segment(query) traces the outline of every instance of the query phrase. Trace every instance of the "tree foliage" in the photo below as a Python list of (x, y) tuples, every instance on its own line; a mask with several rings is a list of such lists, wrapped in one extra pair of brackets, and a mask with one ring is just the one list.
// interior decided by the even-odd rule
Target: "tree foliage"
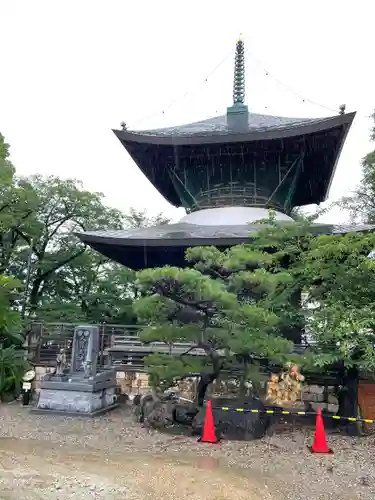
[[(207, 381), (212, 382), (223, 369), (237, 366), (242, 363), (244, 374), (255, 360), (260, 358), (282, 363), (295, 359), (292, 341), (288, 339), (291, 327), (298, 327), (302, 316), (299, 305), (294, 299), (298, 286), (294, 275), (283, 264), (288, 241), (290, 249), (298, 245), (298, 236), (283, 230), (277, 232), (274, 224), (274, 252), (266, 251), (265, 232), (271, 234), (269, 230), (260, 228), (259, 235), (247, 244), (237, 246), (221, 251), (214, 247), (201, 247), (189, 249), (185, 257), (193, 267), (181, 269), (172, 267), (145, 270), (137, 273), (137, 285), (142, 297), (134, 304), (140, 323), (148, 325), (143, 331), (142, 338), (147, 342), (159, 340), (168, 343), (191, 343), (193, 347), (177, 360), (170, 356), (153, 355), (148, 360), (150, 378), (156, 387), (163, 389), (174, 384), (176, 378), (189, 376), (193, 373), (208, 375)], [(198, 349), (206, 354), (201, 360), (191, 352)], [(284, 239), (284, 247), (280, 247), (277, 238)]]
[[(314, 355), (308, 359), (316, 368), (338, 366), (346, 368), (355, 367), (360, 370), (373, 370), (375, 366), (375, 339), (373, 331), (375, 324), (375, 261), (369, 257), (375, 246), (375, 236), (372, 232), (368, 233), (328, 234), (314, 235), (319, 226), (310, 226), (310, 221), (303, 220), (287, 227), (272, 222), (258, 234), (257, 241), (271, 252), (276, 266), (286, 267), (291, 278), (290, 284), (298, 294), (300, 300), (292, 316), (307, 334), (314, 347)], [(287, 307), (287, 321), (291, 310)]]
[(12, 260), (16, 251), (18, 245), (22, 239), (22, 234), (29, 229), (36, 200), (33, 192), (29, 190), (26, 183), (16, 178), (15, 174), (15, 170), (9, 159), (9, 145), (5, 143), (4, 137), (0, 133), (0, 273), (6, 272), (12, 264)]
[(159, 213), (154, 216), (149, 216), (145, 210), (137, 210), (134, 208), (130, 208), (129, 213), (124, 214), (124, 219), (125, 227), (134, 228), (150, 227), (156, 225), (163, 225), (169, 223), (170, 219), (166, 217), (161, 213)]
[(0, 275), (0, 401), (4, 401), (11, 393), (13, 398), (19, 394), (22, 377), (27, 366), (22, 348), (24, 338), (21, 333), (21, 322), (19, 312), (12, 308), (12, 304), (17, 297), (21, 283), (16, 280), (6, 276)]
[[(375, 367), (375, 337), (373, 332), (375, 323), (375, 261), (367, 257), (375, 247), (375, 235), (371, 233), (315, 235), (319, 226), (312, 227), (309, 220), (300, 220), (293, 224), (280, 224), (270, 218), (247, 243), (222, 251), (212, 247), (189, 248), (186, 257), (193, 269), (166, 268), (141, 271), (137, 276), (137, 283), (142, 295), (135, 307), (140, 321), (148, 325), (143, 334), (146, 341), (189, 342), (206, 353), (205, 358), (198, 360), (189, 352), (177, 359), (166, 355), (153, 355), (148, 360), (149, 372), (153, 383), (163, 389), (173, 384), (177, 378), (187, 376), (192, 373), (210, 373), (212, 381), (224, 368), (238, 366), (239, 360), (243, 361), (242, 372), (249, 377), (249, 370), (255, 359), (266, 358), (280, 364), (289, 361), (296, 362), (308, 368), (329, 368), (341, 366), (344, 371), (350, 369), (373, 371)], [(292, 341), (296, 342), (299, 334), (303, 338), (308, 334), (310, 345), (303, 355), (294, 353)]]
[(17, 298), (22, 284), (17, 280), (11, 277), (0, 275), (0, 345), (6, 348), (12, 345), (21, 346), (24, 340), (21, 334), (21, 320), (19, 312), (12, 308), (12, 304)]
[(130, 227), (140, 227), (157, 223), (163, 224), (169, 221), (161, 213), (151, 217), (144, 211), (130, 209), (129, 213), (123, 213), (106, 205), (103, 194), (87, 191), (76, 179), (62, 179), (56, 176), (33, 175), (26, 178), (17, 177), (15, 169), (9, 159), (9, 146), (0, 133), (0, 272), (19, 280), (25, 291), (17, 296), (11, 304), (19, 311), (26, 298), (26, 319), (57, 322), (65, 321), (133, 323), (136, 319), (132, 309), (135, 275), (132, 271), (114, 263), (88, 248), (75, 236), (75, 232), (102, 229), (118, 229)]
[[(348, 211), (352, 221), (373, 224), (375, 223), (375, 149), (364, 156), (361, 163), (362, 169), (362, 177), (359, 184), (350, 196), (343, 197), (339, 202), (339, 206)], [(370, 140), (375, 143), (375, 112), (371, 114), (372, 123), (373, 121), (370, 132)]]
[(313, 239), (310, 243), (308, 251), (303, 254), (301, 265), (309, 298), (316, 304), (308, 320), (308, 326), (313, 339), (318, 343), (318, 351), (314, 358), (315, 366), (329, 366), (337, 362), (341, 363), (347, 368), (355, 367), (359, 370), (373, 371), (375, 367), (375, 337), (374, 333), (375, 323), (375, 261), (367, 257), (375, 246), (375, 237), (373, 233), (365, 234), (354, 233), (345, 235), (326, 235)]
[(30, 310), (34, 313), (43, 300), (44, 296), (59, 278), (59, 270), (74, 261), (85, 252), (85, 246), (78, 241), (73, 232), (78, 231), (93, 230), (105, 227), (120, 228), (122, 223), (121, 213), (116, 210), (108, 208), (103, 205), (103, 196), (98, 193), (91, 193), (83, 189), (79, 182), (70, 179), (64, 180), (54, 177), (43, 178), (39, 176), (33, 176), (28, 180), (30, 189), (34, 192), (37, 202), (33, 216), (33, 223), (28, 233), (23, 234), (23, 240), (28, 244), (19, 248), (18, 258), (14, 264), (16, 274), (20, 276), (25, 272), (24, 263), (31, 246), (32, 254), (32, 270), (30, 284), (30, 289), (28, 294)]

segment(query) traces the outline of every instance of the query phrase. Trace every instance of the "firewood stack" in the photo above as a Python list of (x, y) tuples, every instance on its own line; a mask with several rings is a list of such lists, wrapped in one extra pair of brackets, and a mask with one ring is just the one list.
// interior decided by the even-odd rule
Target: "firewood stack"
[(266, 403), (277, 405), (277, 406), (288, 407), (292, 406), (301, 399), (302, 389), (301, 383), (306, 379), (300, 372), (298, 366), (294, 364), (290, 364), (279, 374), (271, 374), (270, 378), (267, 384)]

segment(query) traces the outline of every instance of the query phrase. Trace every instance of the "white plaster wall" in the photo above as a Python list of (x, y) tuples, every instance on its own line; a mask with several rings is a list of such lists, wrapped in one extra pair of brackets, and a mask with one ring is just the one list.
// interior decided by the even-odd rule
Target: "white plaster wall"
[[(179, 222), (200, 225), (244, 225), (268, 218), (269, 216), (269, 210), (265, 208), (255, 207), (223, 207), (219, 208), (215, 208), (205, 209), (191, 213), (183, 217)], [(291, 222), (294, 220), (287, 215), (280, 212), (273, 212), (277, 221)]]

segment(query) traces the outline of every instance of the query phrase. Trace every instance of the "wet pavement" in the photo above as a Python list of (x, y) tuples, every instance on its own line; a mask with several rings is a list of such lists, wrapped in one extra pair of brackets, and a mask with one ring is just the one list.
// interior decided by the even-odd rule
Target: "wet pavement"
[(270, 500), (277, 497), (269, 495), (266, 488), (260, 486), (255, 478), (251, 480), (221, 464), (218, 458), (207, 456), (199, 457), (195, 459), (169, 456), (164, 457), (147, 454), (111, 453), (112, 454), (77, 449), (66, 445), (54, 446), (45, 441), (25, 440), (2, 438), (0, 442), (0, 499), (5, 500), (33, 500), (47, 498), (53, 500), (90, 498), (103, 499), (130, 499), (145, 500), (149, 498), (154, 500), (165, 499), (220, 500), (234, 499), (241, 500)]
[(334, 451), (333, 455), (312, 455), (309, 450), (313, 440), (314, 428), (303, 426), (283, 426), (271, 435), (259, 440), (247, 442), (224, 440), (217, 445), (198, 444), (196, 439), (185, 434), (179, 435), (149, 431), (135, 423), (129, 409), (123, 406), (105, 415), (93, 419), (34, 414), (16, 404), (0, 406), (0, 500), (32, 500), (48, 498), (52, 500), (111, 499), (156, 500), (160, 499), (259, 500), (375, 500), (375, 469), (374, 460), (375, 434), (362, 438), (352, 438), (337, 434), (328, 434), (328, 444)]

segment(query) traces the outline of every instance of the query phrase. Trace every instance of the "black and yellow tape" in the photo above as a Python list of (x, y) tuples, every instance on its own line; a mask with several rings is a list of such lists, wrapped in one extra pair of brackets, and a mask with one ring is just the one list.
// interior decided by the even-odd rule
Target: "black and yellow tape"
[[(285, 415), (308, 416), (315, 416), (318, 414), (315, 412), (298, 411), (276, 410), (263, 410), (243, 408), (219, 407), (212, 407), (212, 409), (220, 410), (225, 411), (232, 411), (246, 413), (263, 413), (271, 415)], [(345, 420), (351, 422), (355, 422), (368, 423), (370, 424), (375, 423), (375, 420), (370, 419), (366, 419), (351, 417), (343, 417), (335, 415), (328, 415), (324, 414), (323, 416), (326, 418), (331, 418), (335, 420)]]

